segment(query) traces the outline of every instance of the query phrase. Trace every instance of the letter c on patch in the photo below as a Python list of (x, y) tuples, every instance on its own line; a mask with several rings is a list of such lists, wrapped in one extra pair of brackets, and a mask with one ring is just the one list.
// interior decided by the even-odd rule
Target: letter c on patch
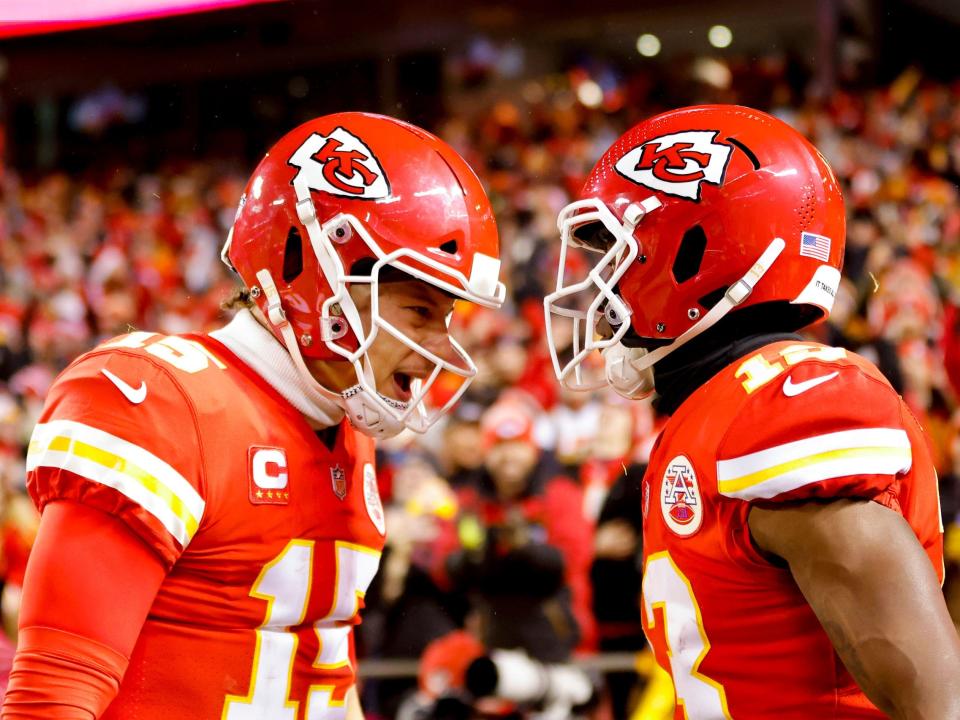
[(255, 486), (268, 490), (284, 489), (288, 483), (287, 463), (284, 450), (274, 448), (262, 448), (256, 450), (252, 458), (252, 473)]

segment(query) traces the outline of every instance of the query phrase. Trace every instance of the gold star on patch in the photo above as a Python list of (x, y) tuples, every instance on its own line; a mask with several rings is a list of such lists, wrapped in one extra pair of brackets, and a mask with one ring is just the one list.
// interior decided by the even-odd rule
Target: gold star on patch
[(285, 500), (289, 500), (289, 492), (284, 492), (284, 498)]
[(257, 490), (256, 492), (256, 496), (258, 499), (262, 499), (263, 497), (263, 493), (261, 490)]
[(267, 491), (267, 497), (268, 499), (272, 499), (273, 497), (273, 492), (271, 491)]

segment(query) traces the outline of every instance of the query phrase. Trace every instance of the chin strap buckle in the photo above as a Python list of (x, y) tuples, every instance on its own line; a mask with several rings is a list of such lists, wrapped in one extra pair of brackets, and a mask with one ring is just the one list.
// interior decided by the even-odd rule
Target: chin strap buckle
[(725, 295), (733, 306), (737, 306), (747, 299), (758, 282), (766, 273), (785, 247), (785, 242), (780, 238), (774, 238), (762, 255), (753, 265), (743, 277), (738, 280), (726, 291)]
[(256, 273), (256, 277), (266, 298), (267, 304), (267, 315), (270, 322), (282, 330), (289, 324), (286, 318), (285, 313), (282, 307), (280, 295), (268, 269), (265, 268), (260, 270)]

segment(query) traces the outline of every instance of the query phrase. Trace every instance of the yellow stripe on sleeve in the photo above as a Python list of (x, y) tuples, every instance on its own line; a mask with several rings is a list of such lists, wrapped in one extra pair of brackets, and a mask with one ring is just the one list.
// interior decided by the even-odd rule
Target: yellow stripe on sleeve
[(739, 477), (719, 481), (719, 491), (724, 494), (735, 493), (764, 482), (769, 479), (796, 470), (839, 459), (868, 458), (872, 459), (887, 457), (909, 462), (911, 458), (911, 450), (897, 447), (865, 447), (829, 451), (785, 462), (763, 470)]
[(716, 467), (719, 494), (748, 500), (772, 497), (814, 483), (840, 477), (863, 475), (896, 475), (910, 469), (912, 462), (912, 450), (909, 438), (904, 430), (899, 428), (857, 428), (814, 436), (768, 448), (733, 458), (718, 460)]
[(185, 547), (196, 533), (206, 504), (191, 484), (170, 465), (140, 446), (85, 424), (67, 420), (55, 420), (37, 426), (30, 443), (27, 459), (27, 471), (43, 466), (64, 469), (97, 483), (112, 487), (148, 511)]

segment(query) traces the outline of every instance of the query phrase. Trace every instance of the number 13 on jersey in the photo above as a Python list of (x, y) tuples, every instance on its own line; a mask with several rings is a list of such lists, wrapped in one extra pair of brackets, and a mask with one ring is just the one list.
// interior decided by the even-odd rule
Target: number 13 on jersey
[[(665, 640), (678, 706), (683, 706), (683, 716), (689, 720), (731, 720), (723, 686), (699, 672), (699, 668), (711, 648), (703, 626), (701, 613), (690, 582), (674, 562), (668, 552), (664, 551), (648, 556), (643, 575), (643, 607), (647, 634), (662, 632)], [(655, 609), (661, 609), (661, 623), (657, 623)], [(651, 645), (656, 645), (651, 636)]]
[[(311, 592), (315, 541), (294, 539), (290, 541), (281, 553), (263, 568), (250, 594), (267, 602), (266, 617), (258, 630), (248, 693), (246, 697), (226, 696), (221, 720), (297, 720), (300, 702), (290, 697), (293, 671), (297, 653), (298, 637), (289, 629), (303, 624)], [(338, 540), (335, 544), (336, 580), (330, 613), (313, 625), (320, 645), (312, 668), (329, 670), (349, 665), (349, 623), (358, 611), (359, 602), (377, 571), (380, 555), (378, 551)], [(346, 717), (346, 702), (333, 699), (333, 685), (310, 685), (303, 720), (341, 720)]]

